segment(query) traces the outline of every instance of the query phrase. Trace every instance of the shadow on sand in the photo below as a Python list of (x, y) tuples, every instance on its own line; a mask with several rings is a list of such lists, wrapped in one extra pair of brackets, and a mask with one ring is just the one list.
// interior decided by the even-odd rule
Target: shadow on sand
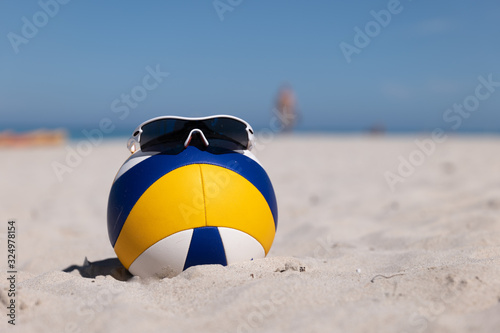
[(133, 277), (133, 276), (121, 263), (117, 258), (111, 258), (93, 262), (88, 261), (86, 257), (82, 265), (72, 265), (64, 269), (63, 271), (68, 273), (74, 270), (78, 270), (81, 276), (85, 278), (94, 278), (99, 275), (108, 276), (108, 275), (120, 281), (126, 281)]

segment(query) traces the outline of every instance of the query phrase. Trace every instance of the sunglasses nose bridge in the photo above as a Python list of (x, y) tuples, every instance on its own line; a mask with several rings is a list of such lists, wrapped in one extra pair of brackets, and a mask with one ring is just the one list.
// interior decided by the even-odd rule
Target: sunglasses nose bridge
[(209, 144), (209, 143), (205, 136), (201, 130), (197, 128), (191, 130), (187, 138), (184, 143), (184, 147), (187, 148), (189, 145), (191, 141), (192, 137), (195, 133), (199, 134), (200, 137), (205, 145), (206, 146), (210, 145)]

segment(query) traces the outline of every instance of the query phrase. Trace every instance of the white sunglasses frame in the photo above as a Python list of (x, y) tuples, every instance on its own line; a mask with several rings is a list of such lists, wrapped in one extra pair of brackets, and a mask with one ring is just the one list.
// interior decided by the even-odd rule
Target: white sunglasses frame
[[(162, 116), (153, 118), (146, 121), (137, 126), (132, 135), (129, 139), (127, 143), (127, 147), (132, 154), (140, 150), (141, 150), (140, 143), (140, 137), (142, 133), (142, 127), (152, 122), (163, 119), (174, 119), (192, 121), (198, 121), (207, 120), (215, 118), (228, 118), (236, 120), (246, 125), (246, 130), (248, 137), (248, 145), (245, 150), (251, 150), (254, 145), (255, 137), (253, 129), (249, 123), (240, 118), (230, 115), (220, 114), (216, 115), (201, 117), (192, 117), (170, 116)], [(208, 147), (209, 141), (205, 137), (203, 133), (200, 129), (192, 129), (188, 135), (184, 143), (185, 148), (189, 144), (191, 137), (194, 132), (201, 133), (204, 142)]]

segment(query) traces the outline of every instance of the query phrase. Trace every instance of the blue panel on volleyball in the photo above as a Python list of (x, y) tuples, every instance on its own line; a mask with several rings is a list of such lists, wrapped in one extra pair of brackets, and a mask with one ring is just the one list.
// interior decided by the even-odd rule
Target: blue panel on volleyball
[(223, 244), (217, 227), (204, 227), (193, 229), (193, 234), (185, 263), (184, 270), (192, 266), (206, 264), (216, 264), (227, 265), (227, 261)]

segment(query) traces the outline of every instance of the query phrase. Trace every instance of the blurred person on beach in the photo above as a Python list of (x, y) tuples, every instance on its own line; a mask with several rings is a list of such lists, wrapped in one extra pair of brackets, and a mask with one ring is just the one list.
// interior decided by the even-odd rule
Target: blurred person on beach
[(284, 84), (280, 89), (277, 96), (275, 104), (275, 110), (278, 114), (277, 115), (281, 122), (281, 128), (282, 132), (291, 132), (297, 121), (297, 115), (295, 107), (296, 102), (295, 95), (292, 89), (289, 84)]

